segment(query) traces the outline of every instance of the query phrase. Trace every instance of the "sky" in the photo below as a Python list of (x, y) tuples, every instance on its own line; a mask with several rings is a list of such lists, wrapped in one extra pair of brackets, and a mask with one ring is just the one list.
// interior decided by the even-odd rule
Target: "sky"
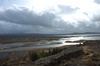
[(0, 0), (0, 34), (18, 33), (32, 33), (49, 34), (64, 34), (78, 32), (100, 32), (100, 0)]

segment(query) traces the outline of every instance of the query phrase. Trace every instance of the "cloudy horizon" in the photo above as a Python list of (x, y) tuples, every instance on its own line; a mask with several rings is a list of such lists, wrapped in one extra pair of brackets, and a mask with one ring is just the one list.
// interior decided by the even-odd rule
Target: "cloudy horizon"
[(15, 33), (34, 33), (51, 34), (62, 34), (78, 32), (100, 32), (100, 0), (0, 0), (0, 34)]

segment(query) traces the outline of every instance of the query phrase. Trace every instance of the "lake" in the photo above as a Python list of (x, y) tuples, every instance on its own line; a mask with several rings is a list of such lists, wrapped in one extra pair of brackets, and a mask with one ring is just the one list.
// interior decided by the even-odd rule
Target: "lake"
[[(57, 40), (47, 41), (49, 40), (44, 40), (44, 39), (37, 42), (20, 42), (12, 43), (4, 44), (0, 44), (0, 52), (5, 52), (18, 51), (31, 49), (38, 48), (46, 48), (59, 47), (67, 45), (72, 45), (83, 44), (84, 42), (84, 41), (88, 40), (100, 40), (100, 34), (81, 34), (77, 35), (62, 35), (67, 38), (60, 38)], [(85, 40), (83, 41), (79, 41), (81, 40)], [(61, 34), (60, 36), (62, 36)]]

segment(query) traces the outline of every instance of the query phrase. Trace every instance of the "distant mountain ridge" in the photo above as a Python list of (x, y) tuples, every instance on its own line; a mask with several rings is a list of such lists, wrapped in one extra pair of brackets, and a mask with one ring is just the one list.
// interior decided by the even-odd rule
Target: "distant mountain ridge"
[(80, 32), (76, 32), (71, 34), (100, 34), (100, 32), (82, 32), (78, 33)]

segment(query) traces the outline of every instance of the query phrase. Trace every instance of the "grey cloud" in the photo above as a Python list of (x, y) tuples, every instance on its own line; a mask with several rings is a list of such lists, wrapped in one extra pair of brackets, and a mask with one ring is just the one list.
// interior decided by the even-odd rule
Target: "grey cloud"
[(0, 21), (0, 34), (3, 33), (39, 33), (43, 32), (44, 29), (42, 27), (44, 26), (34, 26), (36, 25), (33, 26), (29, 25), (25, 25), (13, 23), (2, 21)]
[(97, 2), (95, 3), (100, 4), (100, 0), (94, 0), (94, 2)]
[(11, 23), (2, 21), (0, 21), (0, 33), (22, 33), (26, 32), (26, 29), (22, 28), (24, 27), (18, 24)]
[(59, 5), (60, 6), (58, 6), (60, 10), (61, 8), (61, 13), (69, 14), (73, 13), (80, 8), (73, 8), (70, 6), (65, 6)]
[(100, 15), (99, 14), (97, 15), (93, 15), (92, 19), (90, 19), (94, 22), (100, 22)]
[[(34, 26), (29, 25), (25, 25), (13, 23), (8, 22), (0, 21), (0, 33), (40, 33), (51, 34), (55, 34), (68, 33), (72, 32), (73, 30), (74, 29), (71, 29), (75, 27), (65, 24), (67, 23), (61, 22), (59, 25), (58, 23), (58, 27), (53, 27), (55, 28), (51, 27), (53, 28), (49, 27), (46, 27), (38, 25), (32, 25)], [(55, 23), (55, 25), (56, 25), (56, 24)]]
[(64, 21), (59, 19), (61, 18), (57, 18), (60, 20), (55, 20), (56, 18), (57, 17), (53, 14), (47, 12), (41, 15), (38, 15), (33, 12), (28, 10), (27, 8), (22, 7), (21, 6), (19, 10), (17, 9), (8, 9), (2, 12), (0, 12), (0, 21), (4, 22), (6, 24), (3, 24), (1, 28), (3, 28), (3, 29), (2, 33), (3, 32), (7, 33), (6, 32), (18, 33), (22, 32), (20, 33), (28, 33), (26, 32), (31, 33), (68, 33), (73, 31), (74, 30), (70, 28), (75, 28), (71, 25), (67, 25), (67, 24), (66, 22), (62, 22)]
[(52, 27), (55, 17), (55, 15), (50, 13), (46, 13), (42, 15), (38, 15), (31, 11), (30, 11), (26, 8), (23, 7), (18, 10), (18, 9), (13, 10), (15, 9), (8, 9), (2, 12), (0, 12), (0, 20), (3, 21), (14, 23), (18, 24), (31, 25), (39, 25), (48, 27)]
[[(77, 30), (78, 30), (78, 32), (97, 32), (100, 31), (100, 26), (97, 26), (97, 24), (100, 25), (100, 23), (97, 22), (93, 22), (91, 21), (91, 23), (90, 24), (88, 24), (88, 21), (79, 21), (79, 25), (78, 25)], [(97, 24), (96, 24), (97, 23)]]
[[(74, 27), (74, 24), (68, 24), (68, 23), (63, 21), (63, 20), (60, 19), (62, 18), (58, 18), (57, 15), (47, 12), (43, 13), (45, 14), (39, 15), (28, 9), (24, 7), (21, 7), (17, 9), (8, 9), (4, 11), (0, 11), (0, 33), (40, 33), (55, 34), (67, 33), (80, 32), (95, 31), (100, 31), (100, 23), (97, 23), (97, 21), (100, 21), (99, 17), (100, 17), (99, 15), (95, 15), (90, 21), (91, 21), (91, 24), (87, 26), (88, 22), (80, 20), (81, 21), (76, 21), (79, 23), (77, 27)], [(69, 13), (73, 13), (76, 9), (77, 10), (77, 8), (75, 9), (71, 9), (70, 7), (67, 7), (68, 11), (67, 10), (68, 15)], [(61, 7), (63, 12), (65, 7), (66, 9), (66, 6), (60, 6), (60, 9)], [(85, 13), (83, 14), (87, 15), (89, 14)], [(66, 14), (66, 11), (65, 12)]]
[(65, 22), (61, 21), (63, 22), (59, 22), (58, 27), (46, 27), (38, 25), (32, 25), (34, 26), (30, 25), (25, 25), (13, 23), (5, 22), (1, 22), (0, 27), (0, 33), (39, 33), (52, 34), (60, 34), (69, 33), (78, 32), (82, 32), (95, 31), (95, 32), (100, 31), (99, 27), (100, 29), (100, 26), (96, 27), (95, 23), (93, 23), (88, 26), (86, 26), (86, 23), (84, 21), (79, 23), (78, 27), (75, 28), (73, 25), (70, 25)]

